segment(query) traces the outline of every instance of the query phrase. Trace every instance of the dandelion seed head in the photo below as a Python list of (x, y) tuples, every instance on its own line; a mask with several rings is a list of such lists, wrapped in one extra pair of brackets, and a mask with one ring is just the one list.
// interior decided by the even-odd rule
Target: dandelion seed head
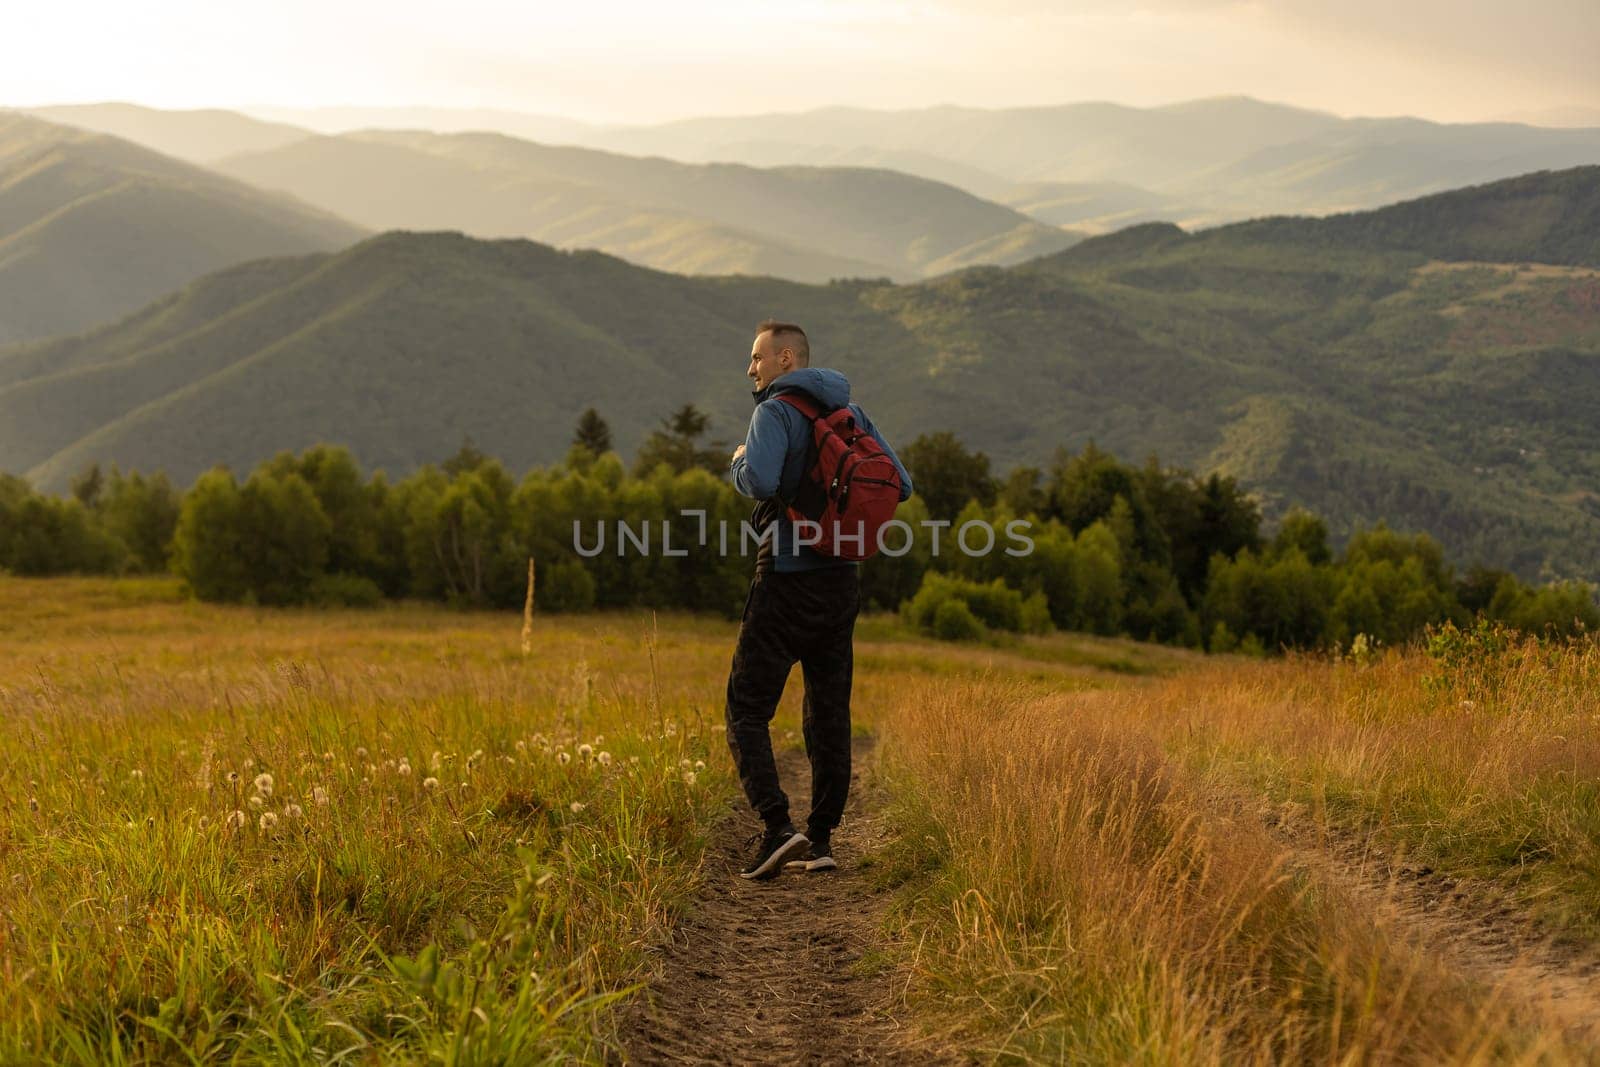
[(329, 802), (329, 798), (325, 789), (321, 787), (314, 787), (311, 794), (313, 803), (318, 806), (326, 806)]
[(322, 758), (323, 762), (331, 763), (334, 759), (334, 754), (330, 751), (326, 751), (322, 753)]
[(302, 807), (298, 804), (292, 802), (284, 806), (283, 813), (286, 818), (295, 819), (303, 817), (304, 813)]
[(696, 760), (694, 763), (694, 770), (698, 772), (704, 770), (706, 765), (703, 760)]
[(439, 780), (435, 777), (430, 776), (423, 779), (422, 783), (423, 789), (431, 791), (437, 789), (439, 785)]
[(238, 773), (234, 771), (229, 771), (226, 776), (226, 781), (235, 785), (240, 781), (240, 777)]
[(260, 795), (254, 795), (249, 798), (248, 803), (254, 808), (260, 809), (264, 807), (265, 803), (265, 798)]
[(680, 759), (679, 764), (680, 769), (691, 769), (693, 765), (689, 759), (685, 758), (684, 759)]
[(596, 758), (598, 763), (602, 766), (610, 766), (613, 760), (611, 754), (606, 751), (601, 751)]
[(278, 816), (272, 812), (265, 812), (260, 816), (258, 824), (259, 828), (262, 832), (271, 832), (276, 826), (278, 822)]
[(234, 810), (227, 818), (227, 826), (231, 829), (241, 829), (247, 824), (247, 815), (241, 810)]
[(369, 759), (370, 754), (367, 748), (363, 746), (358, 746), (354, 753), (357, 759), (364, 761)]
[(130, 771), (130, 778), (134, 780), (142, 780), (144, 777), (144, 772), (140, 769), (137, 768)]
[(409, 777), (412, 773), (412, 768), (409, 762), (402, 759), (398, 764), (396, 768), (397, 773), (403, 777)]
[(557, 762), (562, 765), (570, 764), (571, 756), (568, 752), (561, 750), (556, 755)]
[(570, 811), (575, 814), (580, 813), (585, 810), (586, 806), (583, 802), (577, 801), (573, 801), (570, 806)]
[(686, 785), (693, 786), (696, 782), (697, 777), (695, 772), (691, 770), (683, 772), (683, 780)]
[(274, 787), (274, 777), (269, 773), (263, 772), (255, 777), (253, 784), (258, 793), (265, 797), (271, 797)]
[(515, 743), (514, 747), (519, 752), (525, 752), (527, 748), (527, 741), (519, 739)]
[(590, 758), (593, 754), (594, 750), (590, 744), (585, 743), (578, 746), (578, 754), (581, 758), (586, 759)]
[(471, 755), (467, 758), (467, 764), (470, 766), (481, 760), (484, 754), (482, 749), (475, 749)]
[(252, 758), (246, 758), (241, 765), (247, 769), (252, 769), (255, 765), (255, 760)]

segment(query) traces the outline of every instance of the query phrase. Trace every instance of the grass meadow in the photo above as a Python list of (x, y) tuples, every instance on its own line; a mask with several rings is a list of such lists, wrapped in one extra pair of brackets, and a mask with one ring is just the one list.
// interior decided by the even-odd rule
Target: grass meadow
[[(520, 616), (405, 604), (367, 611), (261, 610), (186, 602), (170, 580), (0, 579), (0, 1062), (548, 1063), (618, 1059), (618, 1010), (649, 976), (649, 953), (701, 885), (703, 848), (737, 792), (719, 721), (733, 624), (651, 613), (535, 617), (524, 641)], [(1216, 1064), (1586, 1062), (1590, 1050), (1534, 1005), (1452, 968), (1393, 932), (1369, 904), (1293, 856), (1284, 827), (1362, 838), (1481, 882), (1556, 938), (1592, 943), (1600, 901), (1596, 648), (1517, 645), (1447, 664), (1419, 653), (1258, 663), (1064, 634), (960, 647), (913, 638), (888, 616), (862, 619), (857, 641), (857, 728), (872, 733), (898, 839), (866, 861), (895, 897), (883, 926), (884, 960), (902, 971), (910, 1024), (983, 1062)], [(798, 672), (775, 727), (778, 744), (798, 744)]]

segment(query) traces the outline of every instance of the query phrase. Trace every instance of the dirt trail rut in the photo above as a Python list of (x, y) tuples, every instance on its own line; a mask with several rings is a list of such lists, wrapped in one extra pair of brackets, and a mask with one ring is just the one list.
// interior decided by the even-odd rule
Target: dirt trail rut
[(1597, 949), (1551, 943), (1524, 912), (1500, 898), (1489, 886), (1453, 877), (1385, 851), (1355, 832), (1321, 832), (1293, 813), (1276, 817), (1272, 829), (1297, 862), (1321, 874), (1370, 908), (1376, 919), (1421, 952), (1515, 1000), (1540, 1010), (1571, 1039), (1600, 1045), (1600, 954)]
[[(879, 791), (860, 774), (868, 760), (869, 745), (857, 742), (850, 804), (833, 844), (842, 869), (830, 874), (786, 872), (773, 882), (752, 883), (736, 877), (745, 859), (745, 841), (756, 825), (741, 801), (717, 832), (707, 856), (704, 889), (662, 953), (659, 976), (624, 1028), (625, 1062), (641, 1064), (921, 1064), (957, 1062), (941, 1050), (918, 1044), (901, 1020), (895, 969), (878, 953), (885, 948), (883, 917), (888, 895), (874, 889), (860, 867), (860, 858), (882, 846), (886, 832)], [(783, 782), (796, 812), (804, 810), (809, 791), (809, 768), (803, 756), (787, 752), (778, 759)]]

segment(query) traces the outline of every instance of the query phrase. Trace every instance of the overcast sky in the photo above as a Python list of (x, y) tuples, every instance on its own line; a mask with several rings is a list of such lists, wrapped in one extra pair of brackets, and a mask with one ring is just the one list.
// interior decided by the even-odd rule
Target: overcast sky
[(504, 108), (612, 122), (649, 122), (685, 116), (800, 109), (836, 104), (903, 108), (943, 103), (996, 107), (1102, 99), (1142, 105), (1237, 93), (1351, 115), (1413, 114), (1444, 120), (1472, 120), (1554, 108), (1600, 108), (1600, 0), (1076, 0), (709, 0), (411, 3), (406, 0), (46, 0), (15, 0), (0, 32), (0, 106), (124, 99), (159, 107), (384, 105)]

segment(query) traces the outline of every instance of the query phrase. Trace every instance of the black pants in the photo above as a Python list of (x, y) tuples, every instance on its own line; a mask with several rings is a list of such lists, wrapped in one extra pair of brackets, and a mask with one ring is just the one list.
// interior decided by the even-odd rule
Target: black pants
[(728, 742), (748, 801), (770, 828), (789, 821), (789, 802), (779, 783), (769, 729), (793, 663), (800, 662), (804, 678), (803, 733), (812, 773), (812, 802), (807, 836), (828, 835), (841, 820), (849, 788), (851, 769), (850, 699), (853, 679), (853, 630), (860, 603), (858, 567), (848, 565), (795, 573), (759, 572), (752, 581), (736, 644), (727, 689), (726, 719)]

